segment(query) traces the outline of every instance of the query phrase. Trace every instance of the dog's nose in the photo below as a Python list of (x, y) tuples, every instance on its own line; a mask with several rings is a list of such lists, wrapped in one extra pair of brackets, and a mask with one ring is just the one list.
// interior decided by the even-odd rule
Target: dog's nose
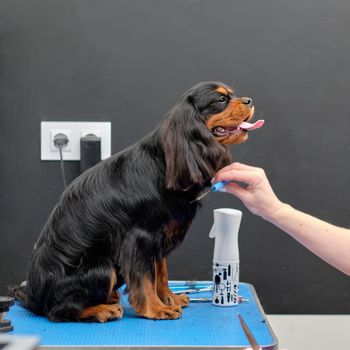
[(243, 103), (244, 104), (250, 106), (252, 106), (252, 98), (246, 97), (242, 97), (241, 99)]

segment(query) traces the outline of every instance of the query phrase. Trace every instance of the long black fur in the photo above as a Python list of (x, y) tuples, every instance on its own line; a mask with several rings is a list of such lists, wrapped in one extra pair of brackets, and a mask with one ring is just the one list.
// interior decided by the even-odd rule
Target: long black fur
[[(218, 170), (230, 162), (230, 156), (225, 146), (217, 143), (205, 124), (207, 116), (221, 112), (224, 107), (215, 104), (215, 88), (224, 84), (211, 82), (200, 84), (187, 91), (155, 130), (137, 143), (93, 167), (74, 180), (63, 193), (58, 203), (53, 210), (35, 246), (28, 270), (25, 305), (36, 314), (45, 315), (52, 321), (76, 321), (84, 308), (106, 302), (112, 268), (118, 272), (116, 289), (125, 281), (129, 290), (139, 288), (145, 275), (154, 276), (154, 263), (166, 256), (182, 242), (199, 206), (198, 202), (192, 202), (199, 194)], [(174, 220), (179, 223), (182, 229), (171, 236), (163, 234), (167, 224)]]

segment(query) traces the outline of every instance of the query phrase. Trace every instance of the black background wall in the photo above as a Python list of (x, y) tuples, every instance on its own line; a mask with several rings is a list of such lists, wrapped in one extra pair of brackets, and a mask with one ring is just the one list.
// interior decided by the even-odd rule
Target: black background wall
[[(133, 143), (152, 129), (185, 90), (201, 80), (221, 80), (235, 87), (238, 95), (253, 96), (257, 118), (267, 119), (264, 128), (251, 133), (249, 142), (232, 149), (233, 159), (265, 168), (273, 187), (280, 198), (300, 209), (341, 226), (350, 226), (349, 156), (350, 74), (350, 4), (345, 0), (254, 1), (250, 0), (223, 1), (111, 0), (94, 1), (90, 0), (1, 0), (0, 8), (0, 291), (5, 294), (7, 284), (21, 281), (34, 243), (47, 217), (62, 191), (58, 162), (40, 162), (40, 122), (44, 120), (55, 121), (112, 121), (112, 153), (116, 152)], [(278, 229), (247, 211), (235, 197), (221, 193), (208, 196), (183, 245), (171, 255), (169, 263), (170, 279), (210, 279), (213, 242), (207, 237), (212, 223), (212, 209), (220, 207), (232, 207), (244, 211), (240, 232), (241, 280), (254, 285), (267, 313), (350, 313), (350, 279), (326, 264)], [(69, 181), (79, 174), (79, 163), (66, 164)]]

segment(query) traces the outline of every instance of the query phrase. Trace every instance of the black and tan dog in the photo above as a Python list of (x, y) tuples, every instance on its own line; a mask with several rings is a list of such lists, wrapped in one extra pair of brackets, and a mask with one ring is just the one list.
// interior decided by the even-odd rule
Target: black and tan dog
[(138, 315), (152, 319), (175, 319), (181, 316), (183, 307), (188, 305), (188, 298), (184, 295), (175, 295), (169, 290), (166, 256), (182, 242), (200, 205), (194, 199), (210, 184), (210, 180), (219, 169), (230, 163), (230, 156), (225, 144), (239, 144), (247, 139), (247, 132), (238, 125), (252, 118), (254, 110), (251, 98), (237, 98), (232, 89), (222, 83), (206, 82), (197, 85), (186, 92), (154, 131), (132, 146), (93, 167), (74, 180), (63, 193), (51, 214), (35, 246), (29, 266), (26, 295), (24, 305), (36, 314), (45, 315), (52, 321), (96, 321), (101, 322), (121, 318), (123, 312), (119, 300), (118, 288), (125, 282), (129, 293), (129, 301)]

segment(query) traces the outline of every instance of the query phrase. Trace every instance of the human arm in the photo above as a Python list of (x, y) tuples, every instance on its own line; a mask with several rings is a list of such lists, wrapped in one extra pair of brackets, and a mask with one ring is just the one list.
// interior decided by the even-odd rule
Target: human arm
[[(234, 163), (218, 171), (212, 182), (216, 182), (224, 180), (233, 181), (225, 186), (224, 191), (233, 194), (238, 197), (251, 212), (259, 216), (272, 223), (287, 233), (311, 251), (330, 264), (346, 274), (350, 276), (350, 230), (333, 225), (302, 212), (279, 200), (273, 191), (264, 171), (262, 169), (239, 163)], [(246, 187), (239, 184), (244, 183)]]

